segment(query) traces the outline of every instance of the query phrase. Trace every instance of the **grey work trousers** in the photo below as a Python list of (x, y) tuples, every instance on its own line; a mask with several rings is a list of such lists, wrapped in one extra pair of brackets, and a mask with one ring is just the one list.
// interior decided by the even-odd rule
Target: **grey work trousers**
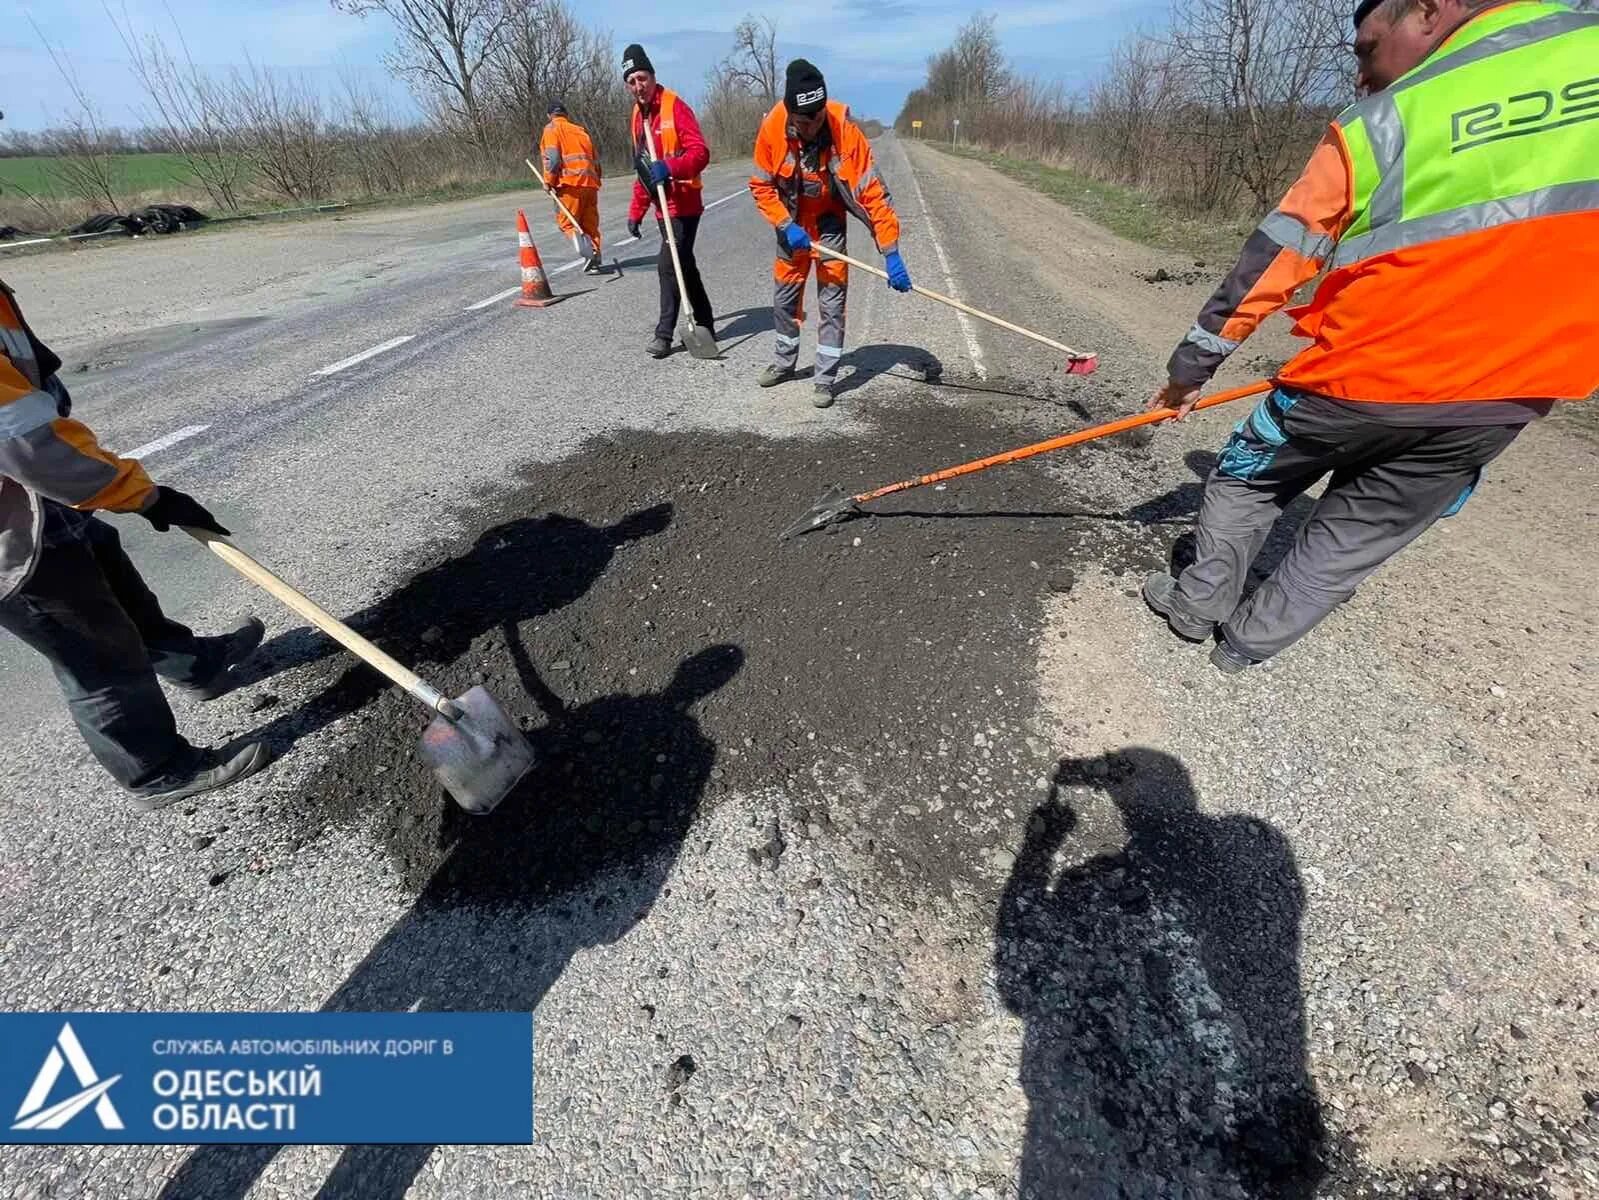
[(104, 768), (124, 787), (139, 792), (190, 777), (199, 753), (179, 732), (157, 676), (181, 684), (198, 684), (214, 676), (226, 653), (226, 638), (201, 638), (167, 616), (123, 550), (117, 532), (105, 522), (45, 500), (44, 531), (37, 565), (26, 585), (0, 602), (0, 625), (44, 656), (50, 663), (81, 736)]
[[(1365, 578), (1440, 518), (1458, 511), (1475, 487), (1482, 468), (1508, 446), (1524, 426), (1404, 427), (1379, 423), (1351, 407), (1322, 397), (1278, 390), (1266, 396), (1232, 434), (1207, 482), (1196, 530), (1196, 560), (1178, 575), (1175, 605), (1195, 619), (1217, 624), (1230, 646), (1258, 663), (1290, 646), (1352, 595)], [(1311, 486), (1328, 474), (1331, 478), (1280, 564), (1247, 600), (1241, 600), (1250, 567), (1278, 516)]]
[[(778, 233), (778, 258), (774, 266), (774, 365), (783, 370), (793, 370), (797, 366), (804, 315), (804, 292), (810, 271), (815, 268), (818, 315), (818, 326), (814, 382), (829, 385), (836, 380), (844, 344), (847, 296), (847, 269), (843, 264), (810, 251), (791, 252)], [(844, 216), (824, 212), (810, 231), (813, 241), (840, 253), (847, 252), (847, 230)]]

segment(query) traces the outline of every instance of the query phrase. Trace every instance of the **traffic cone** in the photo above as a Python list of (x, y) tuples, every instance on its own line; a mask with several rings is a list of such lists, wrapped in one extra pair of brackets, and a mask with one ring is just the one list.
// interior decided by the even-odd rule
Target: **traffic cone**
[(517, 212), (518, 235), (522, 278), (521, 295), (515, 302), (516, 306), (540, 308), (549, 306), (557, 302), (546, 277), (524, 213), (520, 208)]

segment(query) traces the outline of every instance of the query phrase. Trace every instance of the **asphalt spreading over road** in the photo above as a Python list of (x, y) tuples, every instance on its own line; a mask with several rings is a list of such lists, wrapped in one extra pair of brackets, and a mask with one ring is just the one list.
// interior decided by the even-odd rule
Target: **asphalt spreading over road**
[[(789, 802), (780, 822), (801, 828), (870, 825), (894, 881), (945, 890), (970, 867), (972, 837), (1014, 830), (1016, 804), (1030, 804), (1056, 764), (1034, 732), (1036, 651), (1045, 596), (1068, 590), (1088, 562), (1136, 573), (1160, 565), (1170, 530), (1120, 513), (1092, 512), (1039, 470), (1011, 467), (890, 499), (869, 516), (784, 542), (777, 535), (833, 484), (865, 487), (1009, 447), (1038, 434), (1037, 407), (1007, 401), (985, 411), (926, 400), (896, 405), (874, 437), (773, 441), (748, 436), (636, 433), (598, 439), (564, 462), (529, 469), (518, 485), (477, 509), (481, 534), (435, 553), (433, 563), (349, 623), (452, 694), (483, 682), (529, 733), (539, 765), (492, 817), (474, 819), (451, 804), (413, 753), (422, 713), (315, 632), (300, 629), (267, 643), (255, 679), (321, 658), (328, 681), (316, 696), (259, 731), (282, 749), (335, 719), (354, 718), (350, 748), (276, 812), (299, 843), (334, 825), (369, 824), (406, 885), (453, 904), (497, 904), (576, 889), (608, 867), (661, 856), (685, 837), (697, 810), (731, 791), (779, 790)], [(1147, 454), (1138, 443), (1079, 451), (1125, 457), (1128, 471), (1148, 471)], [(841, 790), (859, 802), (851, 814), (836, 813)]]
[[(1144, 436), (1094, 444), (1054, 459), (1057, 466), (1109, 454), (1119, 475), (1148, 481), (1148, 501), (1109, 512), (1033, 462), (890, 498), (868, 516), (786, 542), (777, 535), (834, 484), (855, 490), (994, 452), (1103, 416), (1126, 401), (1079, 390), (1072, 400), (1001, 382), (986, 406), (943, 404), (940, 391), (869, 408), (874, 434), (777, 441), (742, 435), (633, 432), (596, 439), (559, 464), (537, 466), (473, 508), (475, 535), (437, 548), (424, 568), (350, 623), (451, 694), (484, 683), (528, 733), (537, 766), (490, 817), (470, 816), (451, 802), (413, 752), (423, 714), (324, 638), (302, 628), (271, 640), (244, 682), (257, 686), (289, 668), (310, 667), (315, 694), (258, 730), (281, 750), (334, 721), (344, 721), (343, 749), (299, 791), (270, 798), (263, 814), (281, 830), (287, 856), (332, 829), (361, 828), (416, 902), (326, 1007), (522, 1008), (537, 1003), (572, 948), (546, 961), (514, 944), (452, 948), (442, 971), (427, 919), (444, 908), (496, 914), (538, 907), (585, 945), (614, 941), (647, 915), (701, 814), (733, 794), (770, 798), (770, 817), (748, 831), (751, 869), (776, 871), (792, 838), (831, 839), (874, 864), (873, 886), (904, 903), (965, 888), (995, 899), (995, 973), (1005, 1005), (1026, 1024), (1029, 1133), (1019, 1184), (1023, 1195), (1052, 1194), (1050, 1180), (1096, 1185), (1143, 1177), (1231, 1184), (1214, 1195), (1308, 1195), (1336, 1180), (1343, 1195), (1518, 1195), (1516, 1187), (1461, 1176), (1375, 1177), (1325, 1128), (1305, 1062), (1298, 931), (1305, 896), (1286, 837), (1258, 819), (1202, 815), (1181, 763), (1147, 750), (1062, 762), (1039, 727), (1035, 676), (1046, 601), (1091, 567), (1123, 575), (1130, 599), (1143, 572), (1163, 566), (1199, 491), (1156, 477)], [(1129, 842), (1053, 876), (1052, 858), (1080, 821), (1077, 798), (1092, 790), (1119, 808)], [(193, 1183), (214, 1168), (253, 1177), (262, 1162), (224, 1155), (191, 1164), (163, 1195), (222, 1194)], [(1010, 864), (1004, 892), (993, 894), (994, 862)]]

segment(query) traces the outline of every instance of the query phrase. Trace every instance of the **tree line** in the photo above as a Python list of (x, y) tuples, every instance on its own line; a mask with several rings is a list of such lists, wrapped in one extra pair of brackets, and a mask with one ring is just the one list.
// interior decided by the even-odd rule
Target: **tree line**
[(252, 64), (218, 70), (195, 62), (177, 24), (170, 36), (107, 13), (123, 44), (141, 100), (137, 130), (112, 126), (88, 95), (67, 58), (50, 48), (66, 97), (67, 118), (43, 133), (8, 131), (0, 142), (0, 156), (46, 155), (50, 191), (39, 195), (8, 181), (0, 204), (5, 220), (59, 226), (89, 210), (118, 211), (150, 191), (150, 182), (132, 179), (123, 155), (157, 152), (176, 156), (184, 179), (160, 191), (182, 193), (215, 212), (234, 213), (263, 204), (290, 205), (437, 190), (531, 177), (524, 164), (556, 98), (590, 129), (602, 160), (614, 168), (629, 162), (625, 116), (629, 103), (610, 32), (584, 24), (568, 0), (331, 0), (334, 7), (357, 16), (389, 20), (397, 36), (384, 65), (407, 84), (423, 115), (402, 114), (368, 82), (347, 72), (332, 92), (307, 74)]
[(895, 123), (901, 134), (912, 136), (912, 120), (922, 121), (921, 135), (950, 141), (958, 119), (960, 140), (1005, 153), (1069, 165), (1096, 177), (1144, 190), (1188, 210), (1232, 214), (1263, 211), (1277, 202), (1332, 115), (1353, 97), (1348, 0), (1174, 0), (1165, 30), (1131, 35), (1115, 47), (1103, 72), (1086, 88), (1071, 92), (1060, 82), (1022, 78), (1005, 58), (992, 15), (978, 14), (961, 29), (950, 46), (929, 58), (926, 82), (910, 94)]

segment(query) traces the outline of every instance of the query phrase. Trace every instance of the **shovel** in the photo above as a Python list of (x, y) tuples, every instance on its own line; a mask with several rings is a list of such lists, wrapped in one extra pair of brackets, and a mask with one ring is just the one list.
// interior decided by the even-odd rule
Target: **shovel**
[(451, 700), (375, 645), (351, 629), (229, 541), (208, 531), (184, 526), (185, 532), (205, 545), (222, 560), (373, 667), (435, 714), (421, 736), (420, 753), (452, 796), (466, 811), (479, 815), (491, 812), (533, 766), (533, 751), (519, 730), (487, 690), (480, 685)]
[[(1062, 353), (1067, 356), (1067, 374), (1084, 375), (1092, 374), (1098, 366), (1097, 353), (1077, 351), (1055, 340), (973, 307), (953, 298), (913, 283), (911, 291), (999, 327), (1028, 338)], [(889, 276), (885, 271), (832, 249), (819, 241), (812, 241), (812, 250), (887, 280)]]
[[(797, 521), (780, 534), (781, 541), (865, 515), (861, 505), (898, 493), (946, 481), (1163, 421), (1175, 416), (1175, 409), (1155, 409), (1016, 449), (886, 485), (855, 495), (834, 491), (825, 496)], [(1271, 391), (1273, 384), (1267, 380), (1260, 381), (1202, 398), (1194, 407), (1195, 412)]]
[[(684, 344), (695, 358), (716, 359), (720, 357), (713, 330), (695, 325), (668, 208), (665, 187), (658, 184), (656, 188), (659, 208), (680, 292), (682, 326), (680, 332)], [(657, 160), (656, 151), (648, 119), (643, 119), (642, 124), (651, 163)]]

